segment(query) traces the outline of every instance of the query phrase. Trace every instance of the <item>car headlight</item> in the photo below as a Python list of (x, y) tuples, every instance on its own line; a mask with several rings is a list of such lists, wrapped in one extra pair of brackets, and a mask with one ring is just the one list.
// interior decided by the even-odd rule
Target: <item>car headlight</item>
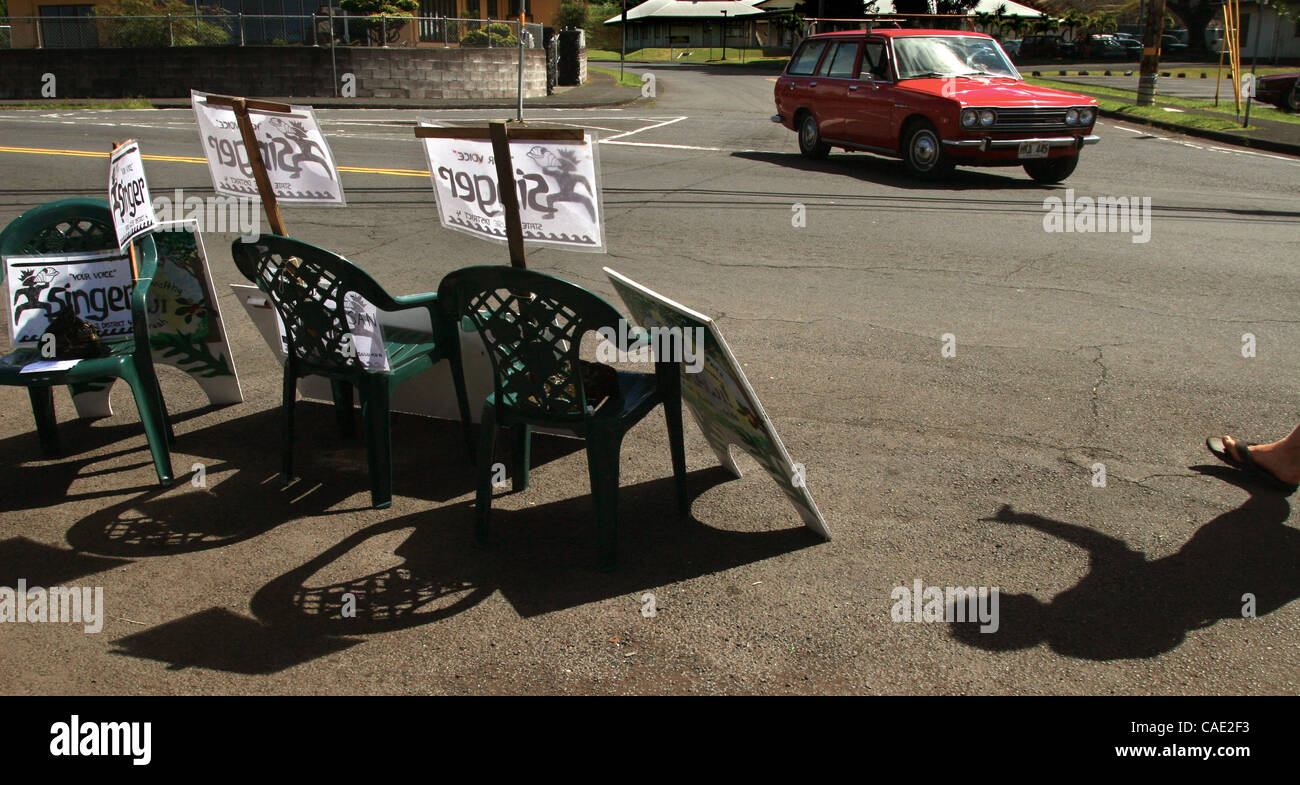
[(982, 127), (990, 127), (995, 123), (996, 117), (994, 111), (987, 109), (979, 111), (979, 122)]
[(960, 121), (962, 126), (968, 128), (974, 127), (978, 121), (978, 114), (976, 110), (972, 109), (966, 109), (961, 112)]
[(1078, 116), (1080, 125), (1088, 126), (1092, 124), (1095, 117), (1095, 111), (1091, 108), (1080, 108)]
[(1073, 108), (1069, 108), (1066, 113), (1065, 121), (1067, 125), (1076, 125), (1079, 121), (1079, 110)]

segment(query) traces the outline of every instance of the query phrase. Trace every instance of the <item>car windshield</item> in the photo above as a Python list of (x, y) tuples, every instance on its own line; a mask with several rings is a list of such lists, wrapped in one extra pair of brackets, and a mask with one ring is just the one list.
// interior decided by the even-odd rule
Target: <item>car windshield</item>
[(893, 39), (899, 80), (967, 76), (998, 76), (1019, 79), (1019, 74), (993, 39), (966, 36), (901, 36)]

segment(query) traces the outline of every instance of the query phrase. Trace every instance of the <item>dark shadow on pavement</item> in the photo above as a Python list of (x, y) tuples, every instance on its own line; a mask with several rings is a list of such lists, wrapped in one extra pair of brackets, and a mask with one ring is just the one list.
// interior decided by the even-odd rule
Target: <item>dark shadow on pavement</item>
[(833, 153), (824, 160), (809, 160), (797, 152), (779, 153), (755, 151), (732, 152), (733, 157), (773, 164), (794, 170), (843, 175), (882, 185), (909, 190), (950, 190), (954, 191), (1004, 189), (1048, 191), (1067, 188), (1064, 184), (1051, 185), (1038, 183), (1029, 178), (1020, 166), (1000, 167), (964, 167), (960, 166), (944, 178), (936, 180), (920, 180), (910, 175), (901, 160), (865, 153)]
[[(254, 537), (289, 521), (356, 510), (337, 506), (357, 493), (368, 506), (370, 482), (363, 439), (340, 437), (331, 405), (299, 403), (294, 482), (286, 487), (280, 480), (279, 408), (273, 408), (187, 434), (188, 451), (204, 463), (204, 484), (199, 488), (192, 467), (176, 465), (177, 481), (171, 488), (152, 486), (137, 495), (102, 508), (76, 522), (66, 534), (69, 545), (80, 551), (116, 556), (140, 557), (178, 554), (219, 547)], [(394, 503), (400, 508), (403, 496), (439, 503), (471, 492), (475, 483), (459, 424), (404, 414), (393, 414)], [(533, 466), (541, 466), (582, 447), (582, 441), (539, 434), (533, 437)]]
[(952, 636), (972, 646), (993, 651), (1022, 649), (1045, 643), (1062, 655), (1094, 660), (1153, 657), (1179, 647), (1189, 631), (1211, 626), (1221, 619), (1242, 619), (1247, 593), (1255, 598), (1255, 615), (1262, 616), (1300, 597), (1300, 531), (1286, 525), (1291, 508), (1282, 494), (1253, 485), (1245, 474), (1227, 468), (1206, 466), (1192, 468), (1237, 485), (1253, 494), (1243, 506), (1220, 515), (1200, 528), (1177, 553), (1153, 560), (1123, 541), (1085, 527), (1003, 507), (988, 521), (1032, 528), (1084, 549), (1090, 555), (1090, 571), (1077, 585), (1044, 602), (1027, 593), (1000, 595), (997, 632), (981, 633), (979, 622), (951, 624)]
[(338, 638), (315, 638), (291, 635), (264, 626), (256, 621), (221, 608), (214, 607), (115, 641), (113, 653), (167, 663), (169, 671), (195, 667), (251, 675), (271, 674), (351, 647), (363, 641)]
[(69, 550), (42, 544), (21, 536), (0, 541), (0, 586), (16, 588), (18, 579), (24, 579), (28, 587), (43, 587), (62, 586), (67, 582), (127, 564), (129, 560), (88, 555)]
[[(411, 515), (364, 529), (262, 587), (250, 602), (254, 615), (268, 626), (304, 635), (345, 635), (384, 632), (438, 621), (473, 607), (499, 589), (522, 617), (531, 617), (726, 570), (814, 545), (822, 540), (801, 526), (775, 531), (719, 531), (691, 517), (677, 519), (671, 477), (623, 487), (620, 496), (620, 565), (615, 573), (595, 570), (594, 519), (589, 495), (515, 511), (493, 510), (493, 535), (487, 548), (476, 545), (472, 533), (473, 505), (468, 503)], [(411, 537), (393, 551), (404, 563), (383, 571), (320, 586), (306, 586), (307, 579), (372, 538), (413, 526)], [(691, 499), (733, 477), (720, 467), (688, 473)]]

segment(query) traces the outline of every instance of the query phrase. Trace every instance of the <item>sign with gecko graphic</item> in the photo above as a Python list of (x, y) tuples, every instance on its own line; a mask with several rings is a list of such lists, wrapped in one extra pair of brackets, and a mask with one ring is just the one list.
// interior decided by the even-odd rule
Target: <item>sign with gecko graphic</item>
[[(281, 204), (345, 205), (345, 199), (337, 168), (328, 143), (320, 129), (311, 106), (291, 106), (289, 113), (269, 112), (250, 107), (248, 111), (262, 160), (276, 200)], [(192, 104), (214, 188), (218, 194), (246, 198), (259, 198), (259, 191), (234, 109), (208, 102), (208, 94), (192, 91)]]
[(729, 451), (733, 444), (752, 456), (768, 473), (795, 507), (805, 525), (830, 540), (829, 530), (807, 487), (804, 467), (792, 461), (758, 398), (714, 321), (710, 318), (669, 299), (606, 267), (604, 271), (635, 320), (646, 330), (677, 329), (688, 343), (703, 337), (703, 346), (683, 346), (683, 355), (704, 358), (699, 372), (681, 373), (682, 398), (721, 464), (737, 478), (740, 472)]
[[(590, 133), (581, 141), (512, 139), (509, 144), (525, 244), (603, 253), (605, 248), (597, 150)], [(498, 191), (498, 179), (492, 142), (486, 139), (424, 138), (423, 142), (442, 226), (500, 243), (507, 243), (506, 213)], [(433, 127), (431, 123), (421, 122), (423, 127)]]

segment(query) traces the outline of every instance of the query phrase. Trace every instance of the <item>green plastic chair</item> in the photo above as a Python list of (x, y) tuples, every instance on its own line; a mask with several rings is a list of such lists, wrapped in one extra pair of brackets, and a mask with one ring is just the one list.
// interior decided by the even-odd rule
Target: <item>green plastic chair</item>
[[(103, 339), (109, 356), (82, 360), (68, 370), (22, 374), (20, 369), (28, 363), (45, 359), (36, 348), (19, 348), (0, 359), (0, 386), (27, 386), (42, 450), (47, 455), (58, 455), (60, 448), (52, 388), (67, 384), (72, 394), (103, 388), (120, 378), (129, 384), (139, 411), (160, 483), (165, 486), (174, 482), (168, 442), (175, 440), (153, 365), (148, 333), (147, 295), (158, 265), (158, 253), (152, 236), (137, 239), (138, 280), (132, 291), (133, 336)], [(13, 220), (0, 234), (0, 255), (58, 254), (113, 249), (118, 246), (109, 206), (105, 200), (79, 198), (52, 202), (33, 209)]]
[[(372, 505), (377, 508), (391, 507), (391, 450), (390, 405), (392, 388), (448, 357), (459, 358), (459, 337), (453, 329), (443, 340), (436, 293), (392, 297), (362, 270), (338, 254), (294, 239), (265, 233), (254, 240), (236, 239), (231, 247), (234, 260), (241, 273), (265, 292), (287, 331), (288, 348), (283, 377), (283, 433), (282, 478), (287, 485), (293, 477), (294, 414), (297, 379), (311, 374), (330, 378), (338, 423), (345, 436), (353, 433), (353, 389), (360, 396), (370, 472)], [(427, 309), (433, 333), (389, 327), (381, 328), (390, 371), (367, 370), (351, 344), (349, 324), (344, 308), (346, 295), (354, 292), (384, 312)], [(456, 375), (458, 402), (464, 427), (469, 428), (469, 412), (462, 376)]]
[(617, 371), (617, 391), (601, 401), (589, 396), (583, 379), (579, 351), (584, 334), (607, 327), (617, 330), (624, 317), (604, 299), (572, 283), (538, 272), (502, 266), (476, 266), (453, 271), (440, 283), (438, 300), (446, 325), (457, 325), (467, 318), (479, 332), (488, 350), (494, 376), (494, 389), (483, 404), (477, 453), (476, 535), (481, 543), (487, 540), (492, 491), (491, 482), (494, 449), (498, 427), (513, 428), (513, 490), (528, 487), (531, 431), (534, 426), (566, 430), (586, 440), (589, 475), (595, 509), (598, 568), (613, 569), (616, 561), (620, 447), (626, 432), (661, 402), (665, 407), (679, 512), (687, 511), (679, 363), (657, 361), (654, 373)]

